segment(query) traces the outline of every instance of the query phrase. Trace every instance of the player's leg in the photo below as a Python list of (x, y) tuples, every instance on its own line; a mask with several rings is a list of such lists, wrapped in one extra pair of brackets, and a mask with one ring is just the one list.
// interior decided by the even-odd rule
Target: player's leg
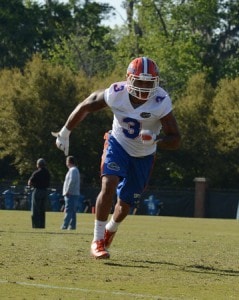
[(119, 177), (114, 175), (104, 175), (102, 178), (101, 189), (100, 193), (98, 195), (96, 202), (96, 208), (95, 206), (96, 212), (95, 210), (96, 215), (96, 219), (100, 221), (107, 221), (110, 212), (112, 207), (113, 199), (115, 195), (117, 186), (119, 181)]
[(117, 202), (114, 209), (114, 212), (109, 222), (106, 224), (104, 236), (104, 241), (105, 247), (107, 250), (110, 246), (116, 233), (121, 222), (126, 218), (129, 213), (130, 209), (130, 205), (126, 203), (118, 198)]
[(105, 137), (105, 142), (104, 151), (102, 156), (101, 167), (102, 183), (101, 190), (97, 198), (96, 204), (96, 208), (94, 232), (94, 236), (93, 241), (91, 247), (91, 254), (96, 258), (109, 258), (109, 252), (105, 249), (104, 240), (104, 235), (106, 223), (111, 210), (114, 198), (116, 194), (116, 189), (118, 185), (120, 178), (124, 178), (126, 173), (125, 170), (128, 163), (128, 155), (125, 151), (113, 137), (107, 134)]
[(112, 175), (106, 175), (102, 177), (102, 185), (101, 190), (97, 198), (96, 203), (96, 212), (95, 210), (96, 215), (94, 227), (94, 236), (93, 241), (91, 247), (91, 254), (96, 258), (109, 258), (109, 252), (105, 249), (104, 240), (105, 225), (106, 225), (108, 217), (110, 213), (115, 192), (119, 180), (118, 176)]
[(151, 173), (154, 161), (154, 157), (155, 156), (151, 155), (143, 158), (130, 158), (129, 161), (128, 175), (120, 182), (117, 188), (118, 200), (113, 213), (111, 220), (107, 223), (104, 237), (105, 241), (105, 247), (107, 250), (110, 246), (121, 222), (126, 218), (130, 211), (130, 207), (134, 205), (135, 201), (139, 199), (147, 184)]

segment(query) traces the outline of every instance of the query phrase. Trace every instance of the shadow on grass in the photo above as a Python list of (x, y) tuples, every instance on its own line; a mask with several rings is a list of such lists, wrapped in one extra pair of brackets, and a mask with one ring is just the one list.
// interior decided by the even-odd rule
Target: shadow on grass
[(131, 267), (136, 268), (134, 267), (143, 268), (150, 268), (149, 264), (158, 265), (163, 265), (172, 266), (176, 268), (180, 269), (185, 272), (198, 273), (212, 274), (224, 276), (239, 276), (239, 270), (225, 269), (221, 269), (210, 266), (200, 265), (194, 264), (196, 265), (190, 265), (186, 266), (164, 261), (148, 261), (150, 260), (140, 261), (134, 260), (133, 262), (132, 260), (132, 265), (125, 263), (124, 264), (116, 263), (109, 261), (105, 262), (106, 265), (117, 267)]
[(239, 270), (223, 269), (219, 269), (211, 266), (197, 265), (192, 265), (184, 267), (184, 271), (188, 272), (197, 273), (203, 273), (219, 275), (224, 276), (239, 276)]

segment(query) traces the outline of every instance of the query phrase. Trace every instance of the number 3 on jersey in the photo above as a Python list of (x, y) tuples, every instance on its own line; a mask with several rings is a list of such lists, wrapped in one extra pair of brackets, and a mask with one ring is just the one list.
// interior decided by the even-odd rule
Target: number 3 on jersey
[(128, 127), (127, 129), (123, 129), (123, 132), (127, 138), (134, 139), (138, 136), (140, 131), (141, 125), (139, 121), (135, 119), (128, 117), (127, 117), (123, 119), (124, 124), (125, 123), (127, 123)]

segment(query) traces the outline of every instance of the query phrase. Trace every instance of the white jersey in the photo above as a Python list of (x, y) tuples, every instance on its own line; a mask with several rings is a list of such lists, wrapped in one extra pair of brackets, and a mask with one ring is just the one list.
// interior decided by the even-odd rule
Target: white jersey
[(140, 130), (147, 129), (158, 135), (162, 127), (160, 119), (172, 111), (172, 105), (171, 100), (166, 91), (159, 87), (156, 95), (148, 100), (143, 104), (136, 108), (133, 107), (130, 101), (126, 85), (126, 81), (122, 82), (113, 83), (109, 88), (105, 90), (104, 97), (107, 104), (111, 109), (114, 115), (112, 131), (111, 134), (130, 156), (137, 157), (146, 156), (152, 154), (156, 151), (156, 144), (148, 145), (143, 144), (139, 136)]

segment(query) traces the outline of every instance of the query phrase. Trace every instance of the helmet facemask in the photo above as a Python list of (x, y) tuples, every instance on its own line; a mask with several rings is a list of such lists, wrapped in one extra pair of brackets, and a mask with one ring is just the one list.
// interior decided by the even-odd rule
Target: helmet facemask
[(127, 89), (129, 94), (143, 101), (146, 101), (152, 97), (156, 95), (157, 89), (159, 85), (159, 77), (153, 77), (149, 74), (140, 74), (139, 76), (131, 74), (127, 77)]

